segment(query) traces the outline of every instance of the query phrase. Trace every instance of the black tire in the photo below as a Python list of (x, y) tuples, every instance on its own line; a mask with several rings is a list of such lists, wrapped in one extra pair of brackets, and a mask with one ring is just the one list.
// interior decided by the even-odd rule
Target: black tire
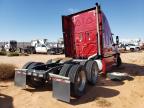
[(71, 64), (64, 64), (64, 65), (60, 71), (59, 75), (67, 77), (70, 69), (73, 65)]
[(118, 55), (117, 58), (117, 62), (116, 66), (119, 67), (122, 63), (121, 57)]
[(87, 79), (90, 84), (95, 85), (97, 81), (98, 77), (98, 73), (99, 69), (98, 71), (98, 66), (96, 62), (94, 61), (88, 61), (86, 64), (86, 71)]
[[(23, 69), (31, 69), (30, 65), (36, 62), (29, 62), (25, 64), (22, 68)], [(28, 84), (29, 86), (31, 79), (30, 81), (31, 77), (32, 76), (26, 76), (26, 84)]]
[(134, 48), (130, 48), (130, 51), (133, 52), (134, 52)]
[(87, 81), (86, 78), (86, 74), (85, 70), (82, 65), (76, 64), (77, 65), (73, 65), (70, 70), (68, 75), (70, 79), (71, 83), (71, 89), (72, 93), (71, 91), (72, 94), (70, 94), (76, 97), (80, 97), (85, 93), (86, 85), (87, 84), (86, 81)]
[(23, 69), (29, 69), (29, 66), (34, 63), (36, 62), (29, 62), (25, 64), (22, 68)]
[(136, 51), (140, 51), (140, 48), (138, 47), (137, 46)]
[(28, 69), (32, 69), (37, 66), (40, 65), (44, 65), (44, 63), (40, 62), (35, 62), (31, 63), (28, 67)]

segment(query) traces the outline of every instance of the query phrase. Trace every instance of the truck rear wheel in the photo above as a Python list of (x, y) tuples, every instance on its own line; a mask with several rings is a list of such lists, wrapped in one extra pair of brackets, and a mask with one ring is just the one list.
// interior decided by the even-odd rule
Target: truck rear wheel
[(83, 69), (82, 65), (76, 64), (77, 65), (73, 65), (70, 70), (69, 73), (69, 75), (68, 75), (70, 79), (71, 83), (72, 95), (76, 97), (79, 97), (83, 95), (85, 91), (86, 87), (86, 74), (85, 69)]
[(72, 66), (72, 64), (64, 64), (64, 65), (60, 71), (59, 75), (67, 77), (70, 69)]
[(97, 81), (98, 77), (98, 66), (96, 62), (94, 61), (88, 61), (86, 64), (86, 69), (87, 79), (90, 84), (95, 85)]
[(23, 69), (29, 69), (31, 64), (36, 63), (34, 62), (29, 62), (25, 64), (22, 68)]
[(37, 66), (40, 65), (44, 65), (44, 63), (40, 62), (35, 62), (31, 63), (28, 67), (28, 69), (32, 69)]

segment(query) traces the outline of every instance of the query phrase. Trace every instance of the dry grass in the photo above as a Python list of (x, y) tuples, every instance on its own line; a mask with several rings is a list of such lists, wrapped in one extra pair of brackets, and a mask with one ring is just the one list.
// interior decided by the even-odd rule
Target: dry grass
[(6, 52), (2, 51), (0, 51), (0, 55), (2, 56), (6, 56), (8, 54)]
[(15, 70), (13, 70), (17, 67), (15, 65), (11, 64), (5, 64), (1, 63), (0, 66), (0, 80), (6, 80), (14, 78), (14, 74)]
[(97, 103), (100, 107), (105, 108), (106, 106), (106, 108), (111, 106), (113, 104), (105, 99), (101, 98), (100, 97), (97, 101)]
[(19, 56), (19, 53), (17, 52), (9, 52), (7, 55), (10, 57), (15, 56)]

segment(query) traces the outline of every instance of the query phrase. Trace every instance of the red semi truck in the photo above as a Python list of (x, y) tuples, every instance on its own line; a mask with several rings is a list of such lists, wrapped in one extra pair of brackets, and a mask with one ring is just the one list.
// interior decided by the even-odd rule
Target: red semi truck
[(117, 49), (116, 44), (114, 44), (111, 31), (107, 20), (99, 5), (97, 4), (96, 3), (96, 7), (85, 10), (80, 12), (65, 16), (62, 16), (62, 22), (63, 32), (65, 51), (65, 58), (54, 59), (50, 60), (49, 59), (47, 63), (35, 62), (29, 62), (24, 65), (22, 69), (16, 69), (15, 76), (15, 85), (18, 86), (22, 87), (26, 87), (26, 85), (34, 86), (35, 87), (44, 85), (48, 82), (52, 82), (53, 90), (53, 96), (58, 99), (63, 101), (70, 102), (70, 96), (80, 97), (80, 96), (84, 95), (87, 84), (90, 84), (95, 85), (97, 81), (98, 75), (100, 73), (106, 74), (106, 71), (110, 70), (113, 65), (119, 66), (121, 64), (121, 60), (120, 55)]

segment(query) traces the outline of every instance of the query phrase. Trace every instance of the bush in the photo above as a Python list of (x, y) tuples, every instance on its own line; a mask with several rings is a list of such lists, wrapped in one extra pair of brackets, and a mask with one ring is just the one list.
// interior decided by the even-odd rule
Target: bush
[(19, 56), (19, 53), (17, 52), (11, 52), (7, 55), (10, 56)]
[(7, 53), (3, 51), (0, 51), (0, 55), (4, 56), (8, 54)]
[(5, 64), (1, 63), (0, 66), (0, 80), (6, 80), (14, 78), (15, 70), (16, 66), (12, 64)]

